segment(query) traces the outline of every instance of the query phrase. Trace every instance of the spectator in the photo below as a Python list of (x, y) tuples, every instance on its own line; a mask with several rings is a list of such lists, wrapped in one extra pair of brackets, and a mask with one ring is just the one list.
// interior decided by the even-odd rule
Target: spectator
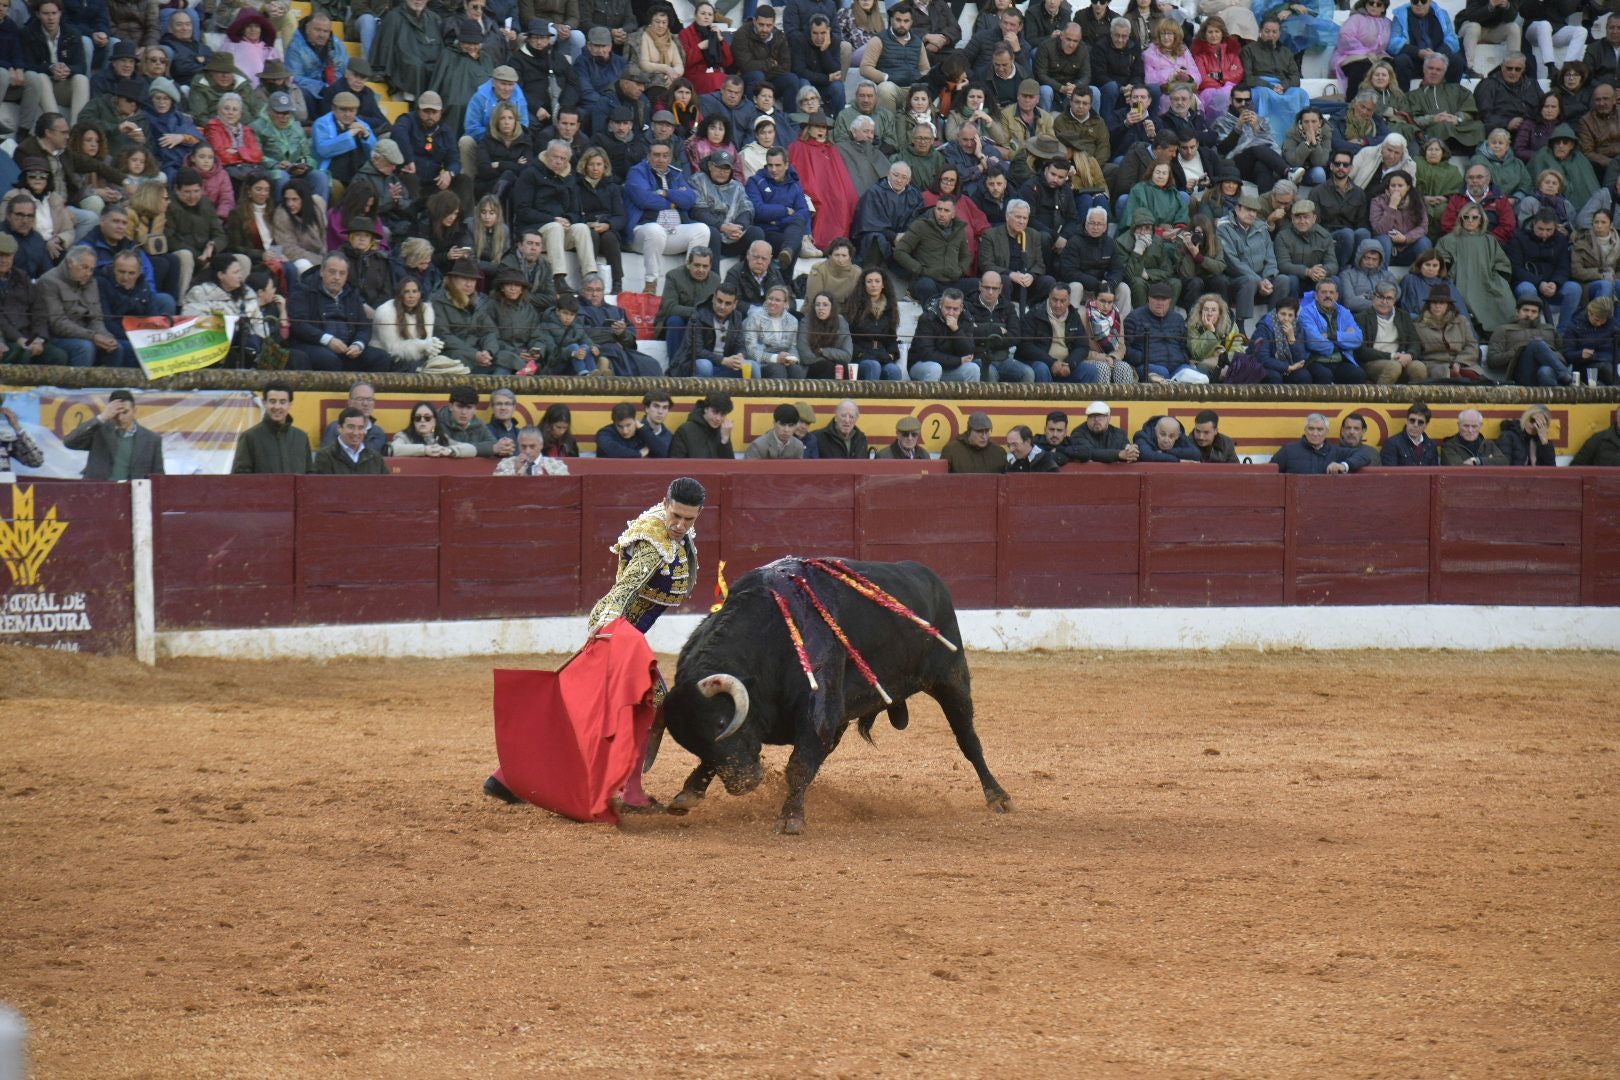
[(736, 458), (731, 446), (733, 422), (729, 417), (733, 409), (732, 399), (728, 394), (712, 393), (696, 401), (688, 418), (674, 433), (669, 456), (673, 458), (709, 458), (729, 460)]
[(493, 280), (491, 296), (485, 305), (485, 310), (495, 329), (497, 343), (493, 370), (494, 374), (536, 374), (544, 357), (543, 345), (540, 339), (541, 315), (530, 302), (527, 295), (527, 281), (517, 270), (508, 268), (498, 271)]
[(752, 309), (744, 319), (742, 330), (746, 362), (738, 373), (744, 378), (805, 378), (805, 368), (798, 353), (798, 320), (789, 310), (789, 291), (784, 285), (773, 285), (766, 292), (763, 305)]
[(919, 190), (912, 185), (912, 168), (904, 162), (897, 161), (889, 168), (887, 182), (864, 191), (858, 202), (853, 227), (853, 237), (861, 264), (871, 266), (887, 262), (892, 255), (897, 241), (923, 210), (923, 197)]
[(347, 184), (369, 160), (378, 143), (377, 135), (369, 124), (358, 116), (359, 98), (345, 90), (332, 97), (332, 110), (316, 120), (310, 133), (317, 170), (329, 173), (332, 179)]
[(447, 404), (439, 409), (437, 418), (439, 429), (453, 442), (468, 443), (474, 447), (476, 456), (485, 458), (494, 457), (496, 440), (483, 420), (476, 416), (480, 398), (475, 388), (467, 385), (458, 385), (451, 390)]
[(843, 236), (832, 241), (827, 250), (825, 259), (810, 271), (805, 294), (813, 296), (820, 292), (828, 292), (841, 309), (858, 290), (862, 273), (861, 268), (854, 263), (854, 244)]
[(814, 433), (813, 439), (816, 445), (815, 455), (805, 454), (822, 459), (843, 459), (864, 460), (870, 457), (867, 438), (858, 425), (860, 410), (854, 401), (846, 398), (838, 403), (832, 419), (827, 426)]
[(779, 287), (787, 288), (778, 261), (773, 259), (770, 244), (762, 240), (750, 244), (742, 261), (735, 265), (724, 280), (736, 296), (745, 316), (763, 305), (770, 289)]
[(1045, 250), (1051, 239), (1029, 228), (1031, 212), (1030, 204), (1021, 199), (1012, 199), (1006, 206), (1005, 224), (987, 229), (980, 239), (979, 264), (981, 271), (998, 273), (1011, 299), (1022, 306), (1036, 305), (1044, 302), (1054, 283), (1054, 278), (1046, 273)]
[(1417, 358), (1423, 351), (1415, 323), (1409, 315), (1397, 306), (1397, 289), (1391, 282), (1382, 282), (1374, 288), (1371, 306), (1354, 316), (1363, 341), (1355, 352), (1355, 361), (1363, 368), (1369, 381), (1377, 385), (1414, 384), (1427, 382), (1428, 372), (1426, 364)]
[(18, 246), (16, 236), (0, 232), (0, 365), (25, 363), (52, 366), (68, 366), (70, 362), (67, 352), (48, 340), (52, 332), (42, 294), (28, 274), (15, 265)]
[(1430, 373), (1445, 372), (1441, 377), (1477, 379), (1490, 382), (1480, 365), (1478, 342), (1470, 321), (1459, 314), (1451, 301), (1449, 288), (1437, 286), (1430, 291), (1423, 313), (1415, 322), (1421, 347), (1421, 356)]
[(1278, 270), (1295, 280), (1300, 296), (1318, 287), (1320, 283), (1338, 273), (1340, 265), (1336, 256), (1334, 238), (1317, 223), (1315, 204), (1308, 199), (1294, 202), (1291, 212), (1291, 227), (1278, 229), (1274, 243)]
[(1514, 310), (1514, 296), (1507, 283), (1512, 269), (1508, 256), (1493, 236), (1487, 232), (1484, 210), (1471, 204), (1462, 208), (1457, 217), (1456, 229), (1441, 239), (1434, 249), (1453, 267), (1458, 291), (1466, 302), (1468, 309), (1484, 328), (1491, 330), (1512, 318)]
[(713, 254), (710, 248), (700, 245), (687, 249), (684, 264), (665, 275), (659, 312), (654, 331), (667, 343), (667, 355), (672, 359), (680, 354), (686, 326), (698, 308), (706, 305), (722, 282), (713, 271)]
[(763, 238), (763, 230), (755, 224), (755, 209), (742, 183), (737, 179), (733, 154), (724, 150), (716, 150), (703, 159), (701, 170), (692, 178), (692, 188), (697, 199), (691, 210), (692, 219), (708, 227), (708, 248), (723, 255), (740, 255), (755, 241)]
[(858, 289), (851, 295), (844, 308), (844, 314), (851, 333), (852, 344), (857, 362), (873, 360), (881, 364), (882, 378), (896, 380), (906, 379), (906, 373), (900, 362), (900, 350), (898, 338), (899, 312), (896, 291), (886, 270), (874, 267), (862, 270)]
[(580, 291), (580, 318), (592, 340), (610, 360), (614, 373), (624, 377), (654, 377), (663, 373), (658, 360), (636, 350), (637, 337), (627, 314), (621, 306), (605, 303), (605, 285), (600, 275), (589, 274), (584, 277)]
[(394, 457), (470, 458), (478, 455), (473, 444), (452, 439), (442, 428), (432, 405), (426, 402), (418, 402), (412, 408), (409, 426), (395, 435), (390, 447)]
[(1298, 323), (1299, 301), (1292, 297), (1279, 302), (1256, 326), (1251, 339), (1253, 354), (1266, 373), (1263, 382), (1270, 383), (1312, 384), (1314, 380), (1309, 365), (1310, 355)]
[(1505, 382), (1516, 382), (1527, 387), (1553, 387), (1575, 383), (1575, 374), (1558, 353), (1558, 331), (1540, 319), (1546, 306), (1535, 296), (1526, 296), (1518, 305), (1518, 317), (1512, 322), (1503, 322), (1490, 335), (1490, 347), (1486, 354), (1486, 365), (1492, 375)]
[[(253, 268), (246, 255), (223, 253), (213, 259), (204, 272), (203, 279), (186, 294), (181, 314), (188, 316), (222, 315), (237, 318), (236, 330), (226, 362), (231, 366), (251, 367), (274, 334), (259, 303), (256, 290), (247, 283)], [(126, 274), (121, 268), (132, 255), (125, 251), (114, 261), (114, 278), (124, 278)], [(124, 285), (120, 282), (116, 291), (122, 291)], [(139, 282), (138, 267), (134, 277)]]
[(63, 445), (70, 450), (88, 451), (88, 459), (82, 475), (86, 480), (117, 481), (140, 479), (165, 474), (162, 441), (157, 434), (139, 425), (132, 392), (117, 388), (109, 394), (108, 403), (97, 416), (85, 421), (63, 438)]
[(1125, 320), (1124, 326), (1127, 346), (1126, 360), (1132, 366), (1141, 382), (1208, 382), (1207, 378), (1193, 367), (1188, 349), (1186, 320), (1172, 305), (1174, 290), (1164, 281), (1149, 287), (1146, 305), (1132, 310)]
[(1212, 409), (1203, 409), (1196, 414), (1191, 437), (1201, 456), (1201, 460), (1207, 463), (1240, 463), (1232, 438), (1218, 431), (1219, 415)]
[(238, 439), (231, 471), (235, 474), (285, 474), (304, 475), (310, 471), (312, 455), (307, 435), (293, 425), (290, 414), (294, 391), (288, 384), (274, 381), (266, 384), (262, 394), (265, 415), (260, 422), (241, 434)]
[[(1407, 173), (1398, 171), (1387, 174), (1385, 190), (1373, 199), (1368, 210), (1372, 231), (1383, 253), (1383, 261), (1392, 265), (1409, 265), (1416, 257), (1432, 245), (1427, 236), (1428, 214), (1420, 196), (1413, 194), (1413, 180)], [(1358, 258), (1365, 244), (1358, 246)]]
[(560, 294), (549, 311), (544, 314), (540, 331), (546, 360), (539, 373), (543, 375), (573, 375), (612, 374), (611, 362), (592, 341), (586, 324), (579, 318), (580, 304), (578, 299), (571, 291)]
[(1035, 440), (1032, 430), (1027, 425), (1018, 425), (1009, 430), (1006, 439), (1006, 457), (1004, 471), (1010, 473), (1048, 473), (1057, 472), (1063, 463), (1058, 455), (1046, 449)]
[(991, 420), (987, 413), (978, 410), (969, 416), (966, 431), (948, 442), (940, 456), (948, 464), (950, 473), (987, 474), (999, 474), (1008, 471), (1007, 453), (991, 444)]
[(1330, 178), (1310, 190), (1310, 201), (1316, 206), (1321, 226), (1333, 235), (1336, 246), (1336, 257), (1341, 265), (1349, 263), (1353, 252), (1361, 241), (1372, 238), (1369, 228), (1369, 200), (1365, 191), (1352, 182), (1353, 152), (1335, 146), (1330, 156)]
[(1539, 403), (1527, 407), (1517, 420), (1509, 419), (1502, 422), (1496, 443), (1507, 459), (1506, 465), (1556, 467), (1556, 452), (1550, 433), (1553, 418), (1547, 406)]
[(90, 247), (80, 245), (69, 250), (61, 263), (40, 277), (37, 282), (38, 296), (42, 299), (52, 344), (68, 354), (68, 363), (73, 367), (112, 366), (120, 347), (118, 339), (106, 331), (103, 321), (103, 305), (95, 278), (95, 253)]
[(290, 299), (293, 340), (291, 348), (293, 366), (308, 370), (386, 371), (392, 367), (392, 358), (386, 353), (370, 345), (371, 320), (365, 313), (360, 295), (348, 282), (349, 262), (341, 253), (327, 254), (320, 265), (302, 276)]
[(1014, 383), (1034, 383), (1036, 376), (1033, 367), (1011, 357), (1021, 330), (1021, 316), (1017, 305), (1004, 298), (1001, 275), (992, 270), (981, 275), (977, 294), (966, 302), (965, 316), (971, 325), (975, 346), (975, 361), (990, 380)]
[(90, 90), (88, 61), (80, 34), (65, 31), (62, 24), (63, 9), (61, 0), (41, 0), (33, 6), (32, 16), (21, 30), (23, 51), (28, 63), (27, 70), (49, 81), (41, 85), (36, 79), (36, 88), (49, 108), (53, 100), (56, 106), (65, 110), (67, 123), (74, 122), (89, 100)]
[(40, 468), (44, 462), (44, 452), (23, 429), (15, 412), (4, 406), (4, 395), (0, 393), (0, 474), (10, 475), (13, 459), (28, 468)]
[(784, 460), (801, 459), (804, 454), (803, 444), (792, 433), (798, 422), (798, 412), (792, 404), (780, 404), (773, 411), (773, 427), (750, 443), (744, 454), (744, 459), (757, 460)]
[(1111, 425), (1111, 411), (1106, 402), (1094, 401), (1087, 407), (1085, 423), (1071, 436), (1064, 440), (1063, 434), (1067, 427), (1067, 417), (1060, 413), (1048, 413), (1045, 434), (1050, 451), (1068, 461), (1075, 462), (1129, 463), (1137, 461), (1140, 453), (1123, 430)]
[(1326, 440), (1329, 425), (1326, 417), (1320, 413), (1312, 413), (1306, 419), (1303, 437), (1297, 442), (1285, 444), (1272, 459), (1282, 473), (1303, 474), (1345, 474), (1355, 472), (1373, 463), (1372, 451), (1360, 444), (1365, 429), (1365, 420), (1358, 414), (1348, 415), (1341, 424), (1341, 437), (1338, 447), (1330, 446)]
[(1293, 294), (1295, 286), (1292, 279), (1281, 276), (1271, 236), (1264, 227), (1257, 222), (1262, 205), (1254, 196), (1244, 196), (1230, 216), (1221, 219), (1217, 227), (1217, 235), (1226, 257), (1229, 272), (1237, 279), (1235, 313), (1240, 320), (1253, 319), (1256, 300), (1269, 303)]
[(930, 28), (925, 21), (920, 34), (913, 32), (915, 5), (905, 1), (889, 10), (888, 28), (878, 33), (867, 43), (865, 55), (859, 69), (861, 78), (877, 85), (879, 103), (887, 109), (898, 111), (903, 103), (903, 89), (919, 83), (930, 67), (928, 40)]
[(1616, 358), (1615, 327), (1613, 323), (1614, 300), (1609, 297), (1600, 297), (1585, 305), (1563, 329), (1565, 358), (1574, 371), (1589, 373), (1588, 380), (1608, 386), (1616, 385)]
[(518, 452), (503, 459), (493, 472), (497, 476), (569, 475), (569, 471), (564, 461), (559, 458), (545, 455), (545, 440), (541, 430), (533, 427), (525, 427), (520, 432), (517, 439)]
[(1386, 268), (1384, 250), (1377, 239), (1363, 241), (1357, 249), (1355, 265), (1344, 268), (1335, 279), (1338, 285), (1341, 303), (1359, 318), (1362, 313), (1372, 309), (1374, 293), (1380, 286), (1387, 285), (1398, 294), (1397, 279), (1393, 272)]
[(916, 417), (906, 416), (897, 420), (895, 440), (886, 448), (875, 455), (878, 460), (913, 460), (926, 461), (932, 457), (921, 442), (921, 423)]
[(518, 422), (515, 417), (517, 402), (516, 394), (508, 387), (499, 387), (490, 393), (491, 418), (485, 424), (495, 441), (494, 454), (498, 457), (506, 457), (516, 452), (517, 437), (523, 425)]
[(497, 331), (486, 302), (477, 291), (479, 273), (476, 265), (471, 259), (461, 259), (454, 263), (445, 277), (443, 287), (430, 298), (435, 308), (436, 335), (443, 341), (443, 355), (464, 364), (472, 373), (499, 374), (495, 369), (496, 355), (499, 347)]
[(596, 432), (596, 454), (597, 458), (622, 459), (639, 459), (649, 457), (650, 451), (646, 437), (637, 422), (635, 406), (627, 402), (615, 404), (610, 414), (611, 422)]
[[(1620, 467), (1620, 409), (1616, 409), (1610, 427), (1589, 437), (1572, 459), (1571, 464), (1575, 466), (1593, 466)], [(1611, 29), (1611, 36), (1615, 36), (1615, 30)]]
[(1102, 366), (1087, 360), (1090, 341), (1082, 315), (1071, 305), (1068, 285), (1058, 284), (1053, 287), (1043, 303), (1033, 306), (1024, 314), (1019, 335), (1018, 358), (1032, 369), (1036, 382), (1109, 382), (1109, 377)]
[(1192, 309), (1192, 318), (1188, 325), (1188, 353), (1194, 367), (1210, 381), (1223, 381), (1226, 369), (1236, 355), (1246, 350), (1246, 342), (1240, 328), (1234, 323), (1225, 300), (1216, 294), (1206, 294), (1196, 301)]
[(649, 456), (655, 458), (668, 458), (673, 434), (664, 424), (672, 403), (670, 396), (665, 390), (654, 390), (646, 393), (642, 400), (644, 415), (638, 430), (648, 446)]
[(837, 369), (847, 369), (846, 378), (877, 379), (881, 377), (881, 366), (876, 360), (863, 360), (857, 369), (853, 356), (853, 348), (848, 324), (830, 293), (823, 292), (814, 295), (798, 325), (794, 352), (804, 373), (795, 377), (826, 379), (837, 377)]
[(1358, 385), (1366, 382), (1366, 374), (1355, 361), (1355, 352), (1363, 343), (1360, 328), (1349, 310), (1338, 303), (1337, 286), (1333, 280), (1325, 280), (1303, 298), (1300, 307), (1299, 326), (1310, 357), (1308, 364), (1314, 382)]
[(1571, 246), (1568, 237), (1559, 231), (1558, 221), (1551, 211), (1542, 210), (1532, 218), (1529, 229), (1519, 229), (1508, 247), (1508, 257), (1515, 283), (1517, 299), (1538, 298), (1545, 304), (1556, 304), (1557, 324), (1561, 325), (1572, 318), (1582, 298), (1582, 287), (1571, 275)]
[[(376, 391), (372, 384), (365, 382), (356, 382), (349, 388), (346, 407), (358, 410), (368, 420), (364, 438), (365, 445), (384, 457), (388, 454), (388, 437), (382, 426), (375, 421)], [(325, 447), (334, 444), (339, 438), (339, 423), (334, 419), (323, 432), (320, 446)]]
[(906, 374), (913, 381), (944, 381), (976, 383), (983, 374), (975, 358), (977, 346), (972, 325), (966, 315), (965, 297), (959, 289), (949, 287), (941, 294), (937, 303), (927, 308), (919, 319), (909, 349)]
[(670, 356), (668, 372), (673, 377), (725, 377), (740, 378), (746, 357), (745, 316), (739, 308), (737, 287), (728, 281), (720, 285), (706, 303), (696, 308), (683, 336), (680, 348)]
[(1465, 173), (1463, 190), (1448, 197), (1440, 222), (1440, 233), (1449, 234), (1455, 229), (1460, 212), (1467, 206), (1477, 207), (1484, 215), (1486, 222), (1486, 231), (1503, 246), (1510, 242), (1516, 229), (1517, 221), (1512, 202), (1492, 183), (1489, 170), (1483, 164), (1470, 164)]
[(388, 470), (383, 457), (365, 443), (368, 420), (358, 409), (346, 408), (338, 416), (339, 436), (337, 441), (316, 453), (312, 470), (314, 474), (337, 475), (386, 475)]
[(894, 260), (913, 278), (911, 290), (914, 299), (925, 308), (943, 288), (953, 287), (966, 292), (976, 287), (976, 282), (967, 277), (972, 261), (968, 251), (965, 226), (955, 217), (955, 200), (943, 195), (935, 204), (931, 213), (918, 218), (894, 245)]
[(1199, 450), (1187, 436), (1178, 420), (1168, 416), (1156, 416), (1151, 418), (1137, 434), (1134, 440), (1142, 462), (1172, 463), (1183, 462), (1196, 463), (1202, 460)]
[(696, 203), (696, 195), (680, 171), (671, 167), (672, 154), (669, 147), (659, 144), (649, 148), (647, 160), (633, 167), (626, 182), (626, 199), (632, 208), (631, 225), (646, 267), (643, 291), (651, 294), (657, 291), (657, 273), (661, 272), (660, 259), (667, 252), (682, 252), (694, 244), (705, 244), (710, 236), (706, 225), (690, 221), (690, 214)]
[(1464, 465), (1487, 465), (1502, 466), (1508, 464), (1507, 456), (1490, 440), (1483, 437), (1482, 430), (1484, 421), (1482, 413), (1478, 409), (1468, 408), (1458, 414), (1458, 433), (1442, 441), (1440, 448), (1441, 464), (1449, 466)]
[(1392, 438), (1384, 444), (1380, 456), (1380, 464), (1384, 466), (1436, 466), (1440, 464), (1438, 445), (1425, 433), (1431, 418), (1431, 412), (1428, 406), (1421, 402), (1414, 402), (1406, 412), (1404, 434)]

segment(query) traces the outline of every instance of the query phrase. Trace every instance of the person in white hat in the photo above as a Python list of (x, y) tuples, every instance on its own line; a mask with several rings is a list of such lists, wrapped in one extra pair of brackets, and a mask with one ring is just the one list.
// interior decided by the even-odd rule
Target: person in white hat
[(1140, 452), (1121, 428), (1112, 425), (1111, 408), (1106, 402), (1095, 400), (1087, 407), (1085, 424), (1071, 436), (1064, 446), (1062, 455), (1069, 461), (1090, 461), (1106, 463), (1131, 463), (1139, 460)]

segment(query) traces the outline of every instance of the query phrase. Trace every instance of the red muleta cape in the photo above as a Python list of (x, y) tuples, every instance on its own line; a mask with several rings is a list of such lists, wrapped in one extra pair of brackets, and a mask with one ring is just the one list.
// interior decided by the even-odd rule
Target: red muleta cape
[(500, 767), (495, 776), (523, 800), (580, 822), (619, 822), (610, 800), (642, 765), (642, 751), (655, 714), (653, 699), (659, 680), (656, 659), (644, 636), (621, 617), (598, 629), (604, 638), (594, 640), (556, 672), (498, 669), (494, 671), (495, 734)]

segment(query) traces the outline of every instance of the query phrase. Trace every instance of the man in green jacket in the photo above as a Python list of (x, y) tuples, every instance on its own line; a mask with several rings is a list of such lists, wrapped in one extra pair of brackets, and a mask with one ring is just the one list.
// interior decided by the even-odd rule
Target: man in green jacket
[(930, 213), (919, 217), (895, 243), (894, 260), (912, 278), (911, 293), (914, 300), (924, 309), (942, 289), (954, 286), (969, 294), (977, 289), (976, 281), (964, 280), (972, 261), (968, 246), (965, 226), (956, 216), (955, 198), (941, 195)]
[(264, 418), (239, 436), (232, 468), (232, 474), (308, 474), (311, 464), (311, 449), (307, 434), (294, 426), (289, 416), (294, 392), (288, 384), (281, 382), (268, 383), (263, 392)]
[(1006, 451), (991, 444), (991, 418), (983, 411), (971, 414), (966, 432), (947, 443), (940, 456), (947, 462), (951, 473), (999, 474), (1007, 471)]
[(1620, 409), (1616, 409), (1610, 427), (1591, 436), (1576, 454), (1570, 464), (1578, 466), (1597, 466), (1620, 467)]
[(225, 236), (221, 217), (216, 207), (204, 192), (202, 176), (188, 166), (177, 171), (174, 187), (175, 196), (166, 212), (164, 234), (171, 252), (186, 251), (195, 252), (195, 265), (200, 267), (207, 264), (215, 253), (225, 249)]

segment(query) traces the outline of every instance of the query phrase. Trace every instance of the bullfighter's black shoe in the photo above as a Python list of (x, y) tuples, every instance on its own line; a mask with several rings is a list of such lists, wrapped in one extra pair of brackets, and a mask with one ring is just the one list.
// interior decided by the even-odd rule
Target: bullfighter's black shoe
[(509, 804), (517, 804), (523, 801), (509, 790), (503, 783), (491, 774), (486, 780), (483, 786), (483, 790), (485, 794)]

